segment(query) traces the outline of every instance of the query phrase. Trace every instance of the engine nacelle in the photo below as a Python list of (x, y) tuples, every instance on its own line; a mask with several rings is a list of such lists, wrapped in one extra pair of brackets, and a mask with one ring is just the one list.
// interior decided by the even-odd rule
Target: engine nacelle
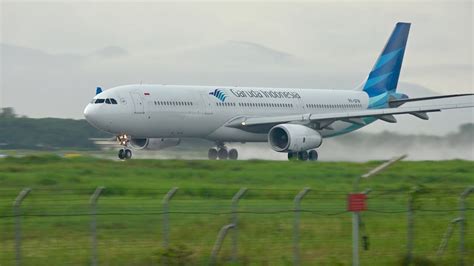
[(270, 129), (268, 136), (268, 140), (270, 144), (272, 149), (278, 152), (286, 152), (291, 151), (295, 152), (304, 151), (311, 149), (318, 148), (322, 143), (322, 137), (319, 132), (308, 127), (303, 125), (297, 124), (280, 124)]
[(181, 140), (178, 138), (131, 138), (130, 143), (130, 144), (134, 149), (143, 150), (159, 150), (179, 145), (179, 144)]

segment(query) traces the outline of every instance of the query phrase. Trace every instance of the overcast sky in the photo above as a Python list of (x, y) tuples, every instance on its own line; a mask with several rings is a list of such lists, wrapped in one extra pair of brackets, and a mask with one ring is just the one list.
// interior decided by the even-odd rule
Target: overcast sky
[(412, 23), (403, 69), (401, 75), (401, 82), (413, 84), (441, 93), (473, 92), (473, 1), (420, 2), (408, 1), (358, 2), (299, 2), (283, 3), (261, 2), (224, 3), (100, 2), (19, 2), (1, 1), (1, 84), (0, 105), (15, 107), (19, 113), (34, 117), (62, 117), (81, 118), (83, 108), (93, 95), (96, 86), (110, 87), (128, 83), (152, 83), (206, 85), (227, 85), (350, 89), (364, 80), (397, 21), (403, 21)]

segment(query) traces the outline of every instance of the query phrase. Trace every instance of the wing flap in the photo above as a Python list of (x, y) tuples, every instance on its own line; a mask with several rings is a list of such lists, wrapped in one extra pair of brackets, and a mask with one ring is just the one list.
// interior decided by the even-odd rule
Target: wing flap
[(392, 115), (384, 115), (382, 116), (377, 117), (379, 118), (379, 119), (389, 123), (396, 123), (397, 121), (397, 119)]
[(429, 120), (429, 117), (427, 113), (425, 112), (414, 112), (410, 113), (410, 114), (421, 119), (425, 120)]

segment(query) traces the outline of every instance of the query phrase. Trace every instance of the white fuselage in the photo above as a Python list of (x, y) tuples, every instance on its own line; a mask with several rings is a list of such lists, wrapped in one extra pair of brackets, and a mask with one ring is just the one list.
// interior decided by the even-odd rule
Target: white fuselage
[[(332, 90), (280, 88), (206, 86), (152, 85), (144, 85), (119, 86), (105, 91), (95, 96), (93, 101), (84, 109), (84, 114), (87, 120), (97, 128), (116, 135), (121, 134), (127, 134), (137, 138), (201, 138), (224, 142), (267, 142), (267, 134), (262, 132), (254, 133), (235, 128), (224, 126), (227, 122), (240, 116), (251, 117), (266, 117), (287, 115), (329, 113), (362, 110), (368, 109), (368, 96), (364, 91), (350, 90)], [(337, 121), (331, 125), (332, 129), (324, 129), (320, 131), (322, 137), (327, 137), (347, 133), (361, 127), (348, 122)], [(96, 99), (110, 99), (116, 99), (117, 104), (95, 103)]]

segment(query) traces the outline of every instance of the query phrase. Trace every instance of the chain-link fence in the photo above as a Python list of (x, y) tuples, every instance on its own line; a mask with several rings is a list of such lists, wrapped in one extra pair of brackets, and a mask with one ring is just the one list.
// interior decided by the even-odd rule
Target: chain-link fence
[[(349, 191), (297, 190), (257, 189), (228, 190), (224, 189), (194, 189), (178, 188), (174, 191), (147, 188), (137, 189), (105, 188), (101, 191), (87, 188), (70, 190), (33, 189), (19, 197), (20, 190), (0, 189), (1, 223), (0, 265), (165, 265), (207, 265), (211, 264), (256, 265), (352, 265), (352, 214), (347, 211), (347, 199)], [(361, 265), (454, 264), (472, 265), (474, 261), (474, 231), (470, 226), (474, 221), (474, 197), (469, 198), (466, 188), (378, 190), (374, 188), (368, 196), (368, 210), (360, 213), (359, 226), (359, 256)]]

